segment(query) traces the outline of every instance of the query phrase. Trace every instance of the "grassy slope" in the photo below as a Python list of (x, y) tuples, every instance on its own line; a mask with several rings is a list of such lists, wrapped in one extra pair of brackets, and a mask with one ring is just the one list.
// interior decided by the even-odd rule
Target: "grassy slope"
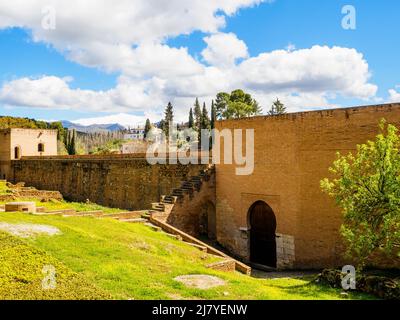
[[(3, 299), (104, 299), (110, 298), (110, 294), (96, 287), (82, 276), (77, 274), (55, 259), (41, 250), (35, 248), (16, 238), (4, 233), (0, 232), (0, 297)], [(42, 290), (42, 284), (43, 278), (47, 275), (43, 273), (43, 266), (50, 265), (55, 267), (57, 271), (56, 282), (57, 285), (55, 290)]]
[[(56, 216), (33, 216), (20, 213), (0, 213), (0, 222), (4, 221), (14, 223), (35, 223), (52, 225), (58, 227), (64, 234), (52, 237), (42, 236), (35, 239), (26, 240), (30, 245), (40, 249), (62, 262), (66, 266), (100, 288), (112, 294), (113, 298), (122, 299), (163, 299), (186, 298), (211, 299), (339, 299), (344, 298), (338, 290), (312, 284), (304, 279), (290, 279), (268, 280), (256, 279), (236, 273), (225, 273), (206, 269), (205, 265), (218, 259), (199, 251), (162, 233), (156, 232), (144, 225), (130, 224), (109, 219), (81, 218), (64, 218)], [(218, 276), (226, 281), (228, 285), (208, 290), (189, 289), (172, 279), (177, 276), (187, 274), (208, 274)], [(347, 298), (366, 298), (366, 296), (354, 294)]]

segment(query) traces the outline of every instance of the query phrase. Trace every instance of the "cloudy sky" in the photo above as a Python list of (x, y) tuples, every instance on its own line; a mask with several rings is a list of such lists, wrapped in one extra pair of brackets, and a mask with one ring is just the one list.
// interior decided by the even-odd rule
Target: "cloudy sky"
[(349, 30), (342, 28), (342, 8), (350, 1), (330, 0), (134, 0), (0, 0), (0, 115), (24, 116), (50, 120), (73, 120), (84, 124), (117, 122), (127, 125), (135, 125), (149, 118), (153, 121), (159, 120), (168, 101), (173, 103), (177, 120), (184, 121), (196, 97), (209, 104), (218, 92), (242, 88), (251, 93), (267, 111), (273, 100), (279, 97), (291, 111), (308, 110), (400, 101), (400, 49), (398, 16), (400, 12), (400, 0), (350, 0), (356, 11), (356, 30)]

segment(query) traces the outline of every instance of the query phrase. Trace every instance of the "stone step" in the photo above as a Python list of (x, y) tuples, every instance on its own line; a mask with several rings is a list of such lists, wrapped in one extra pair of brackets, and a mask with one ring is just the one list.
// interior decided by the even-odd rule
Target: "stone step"
[(155, 210), (160, 211), (164, 211), (165, 209), (165, 205), (162, 203), (153, 203), (152, 205), (152, 209)]
[(62, 214), (62, 217), (66, 218), (75, 217), (93, 217), (96, 215), (92, 214)]
[(120, 219), (124, 218), (127, 219), (136, 218), (140, 218), (142, 214), (142, 212), (138, 211), (128, 211), (126, 212), (121, 212), (109, 214), (105, 214), (101, 217), (105, 218)]
[(144, 224), (149, 227), (153, 230), (159, 232), (163, 230), (159, 227), (151, 223), (148, 222)]
[(32, 214), (32, 215), (41, 216), (50, 216), (59, 215), (61, 216), (65, 214), (64, 212), (58, 211), (53, 211), (51, 212), (37, 212)]
[(79, 211), (75, 214), (80, 215), (84, 215), (82, 216), (86, 215), (99, 216), (103, 216), (104, 214), (105, 213), (101, 210), (97, 210), (93, 211)]
[(126, 219), (117, 219), (122, 222), (133, 223), (147, 223), (148, 221), (147, 219), (141, 218), (133, 218), (129, 219), (130, 218)]
[(76, 214), (76, 210), (72, 209), (61, 209), (57, 210), (52, 210), (46, 211), (43, 213), (50, 214), (67, 214), (69, 215)]
[(61, 216), (66, 217), (100, 217), (104, 216), (104, 212), (100, 210), (96, 210), (98, 211), (82, 211), (74, 213), (65, 213)]
[(172, 194), (173, 196), (179, 198), (177, 199), (182, 198), (184, 197), (184, 191), (182, 190), (178, 193), (173, 192)]
[(144, 213), (140, 216), (145, 219), (149, 219), (150, 217), (150, 213)]
[(227, 259), (222, 261), (209, 264), (206, 266), (207, 268), (219, 271), (228, 272), (234, 272), (236, 268), (236, 264), (234, 260), (232, 259)]
[(175, 235), (168, 233), (164, 232), (165, 234), (166, 235), (171, 238), (178, 240), (178, 241), (182, 241), (182, 237), (179, 235)]
[(204, 246), (203, 246), (196, 244), (184, 241), (185, 244), (186, 242), (186, 244), (198, 249), (203, 252), (207, 252), (207, 248)]

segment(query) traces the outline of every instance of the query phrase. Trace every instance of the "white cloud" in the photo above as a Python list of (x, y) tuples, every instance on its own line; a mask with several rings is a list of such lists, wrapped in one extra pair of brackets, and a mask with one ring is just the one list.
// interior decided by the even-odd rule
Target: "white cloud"
[(294, 92), (314, 92), (319, 93), (324, 92), (339, 93), (345, 96), (366, 99), (373, 97), (377, 91), (377, 86), (368, 83), (370, 76), (368, 64), (364, 59), (362, 54), (353, 49), (339, 47), (313, 46), (312, 48), (293, 51), (278, 50), (268, 53), (263, 53), (256, 57), (246, 60), (239, 66), (238, 74), (243, 75), (243, 83), (248, 87), (258, 91), (274, 91), (291, 90)]
[[(124, 113), (131, 112), (161, 117), (163, 109), (169, 100), (174, 104), (177, 121), (186, 120), (188, 107), (192, 106), (195, 97), (210, 102), (217, 92), (242, 88), (253, 94), (267, 110), (276, 97), (280, 97), (291, 111), (328, 106), (331, 99), (339, 96), (362, 99), (374, 99), (377, 91), (377, 86), (371, 83), (369, 66), (362, 54), (353, 49), (338, 47), (317, 46), (307, 49), (295, 49), (294, 45), (285, 50), (277, 50), (250, 57), (245, 43), (234, 34), (220, 32), (225, 24), (225, 15), (234, 15), (239, 9), (271, 1), (253, 0), (121, 0), (117, 1), (101, 0), (72, 1), (50, 0), (1, 0), (0, 5), (0, 29), (14, 26), (27, 28), (32, 31), (33, 40), (50, 44), (69, 59), (85, 66), (100, 68), (107, 71), (116, 71), (120, 74), (116, 87), (105, 91), (84, 90), (71, 88), (72, 79), (47, 75), (37, 78), (22, 78), (5, 83), (0, 90), (0, 102), (7, 106), (22, 106), (53, 109), (68, 109), (82, 111)], [(195, 29), (210, 34), (203, 39), (207, 45), (201, 54), (206, 64), (191, 56), (186, 48), (172, 48), (166, 44), (166, 39), (183, 34), (191, 34)], [(57, 12), (56, 30), (44, 30), (41, 26), (42, 13), (41, 8), (53, 3)]]
[[(400, 92), (399, 92), (394, 89), (390, 89), (389, 92), (389, 102), (398, 102), (396, 103), (400, 102)], [(396, 88), (398, 87), (397, 85)]]
[(228, 67), (233, 66), (239, 58), (248, 58), (248, 51), (247, 46), (244, 41), (238, 39), (236, 35), (232, 33), (217, 33), (203, 39), (207, 43), (207, 47), (202, 51), (202, 55), (205, 61), (215, 66)]
[[(72, 80), (69, 78), (60, 78), (52, 76), (44, 76), (36, 79), (30, 78), (21, 78), (7, 83), (0, 89), (0, 100), (7, 106), (29, 106), (38, 108), (57, 109), (68, 109), (82, 111), (116, 112), (133, 111), (142, 111), (143, 106), (148, 106), (153, 103), (162, 102), (156, 100), (159, 82), (155, 79), (139, 82), (132, 82), (127, 78), (121, 77), (116, 87), (106, 91), (96, 91), (90, 90), (72, 89), (69, 84)], [(147, 88), (147, 93), (142, 89)], [(153, 90), (156, 94), (152, 94)]]
[[(101, 0), (72, 0), (68, 1), (60, 0), (1, 0), (0, 5), (0, 28), (11, 27), (24, 27), (32, 30), (34, 40), (51, 44), (59, 51), (65, 53), (71, 60), (89, 66), (101, 67), (107, 70), (117, 70), (125, 73), (132, 67), (139, 67), (140, 72), (147, 71), (146, 67), (152, 68), (151, 64), (158, 58), (157, 65), (169, 66), (179, 59), (192, 59), (177, 49), (160, 46), (167, 38), (190, 33), (196, 30), (208, 33), (215, 33), (225, 25), (225, 15), (233, 15), (241, 8), (259, 4), (262, 0), (147, 0), (121, 0), (117, 1)], [(55, 8), (56, 16), (56, 30), (44, 30), (41, 23), (43, 18), (42, 9), (50, 5)], [(144, 54), (148, 59), (143, 62)], [(173, 68), (169, 67), (169, 71), (173, 73)], [(183, 68), (187, 67), (182, 60)]]

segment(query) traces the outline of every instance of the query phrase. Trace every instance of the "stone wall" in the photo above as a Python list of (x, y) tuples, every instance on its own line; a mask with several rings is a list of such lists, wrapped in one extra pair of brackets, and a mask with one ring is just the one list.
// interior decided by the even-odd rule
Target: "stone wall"
[(338, 231), (342, 222), (341, 213), (332, 199), (320, 190), (320, 180), (329, 176), (328, 170), (335, 158), (336, 152), (347, 153), (356, 149), (356, 145), (375, 138), (379, 131), (378, 124), (381, 118), (400, 127), (400, 104), (384, 105), (288, 114), (279, 116), (254, 118), (217, 122), (217, 129), (255, 129), (255, 169), (251, 176), (239, 176), (235, 174), (236, 165), (227, 165), (221, 164), (216, 166), (217, 224), (217, 238), (220, 243), (247, 261), (250, 259), (249, 233), (251, 229), (248, 220), (249, 208), (257, 201), (265, 201), (273, 210), (277, 220), (277, 234), (284, 237), (277, 238), (277, 250), (278, 266), (290, 268), (315, 268), (342, 265), (343, 245)]
[(12, 181), (17, 182), (25, 182), (27, 186), (32, 186), (39, 189), (54, 190), (59, 190), (67, 200), (82, 201), (88, 200), (107, 206), (130, 210), (149, 209), (152, 203), (160, 200), (161, 195), (168, 194), (187, 177), (198, 173), (204, 166), (198, 165), (150, 165), (145, 158), (113, 156), (94, 157), (86, 156), (75, 156), (71, 157), (62, 156), (58, 157), (31, 158), (27, 157), (17, 161), (12, 161)]

